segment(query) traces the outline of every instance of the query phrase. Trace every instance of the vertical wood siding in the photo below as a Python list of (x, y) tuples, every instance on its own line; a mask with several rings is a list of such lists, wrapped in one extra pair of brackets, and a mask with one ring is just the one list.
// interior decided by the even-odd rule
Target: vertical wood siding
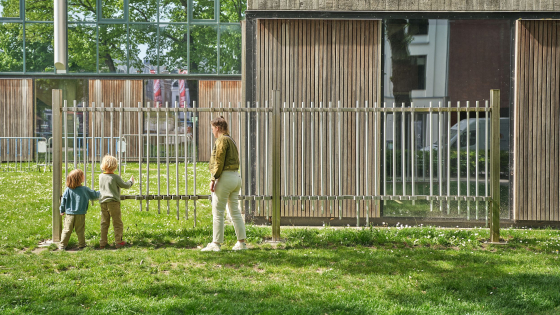
[(560, 91), (559, 87), (560, 79), (560, 21), (517, 21), (517, 51), (516, 68), (517, 77), (516, 102), (514, 138), (515, 143), (514, 156), (515, 177), (514, 184), (514, 198), (515, 216), (516, 220), (547, 221), (559, 221), (560, 167)]
[[(238, 108), (242, 98), (242, 81), (205, 81), (201, 80), (199, 83), (199, 100), (198, 107), (203, 108), (217, 108), (221, 107), (226, 108)], [(211, 132), (210, 123), (211, 119), (222, 115), (228, 122), (230, 131), (230, 136), (239, 144), (241, 143), (238, 130), (238, 113), (225, 113), (200, 113), (197, 127), (198, 141), (198, 155), (197, 159), (200, 161), (209, 161), (214, 141), (215, 140)]]
[[(119, 102), (123, 102), (123, 107), (138, 107), (139, 102), (143, 104), (143, 80), (89, 80), (89, 107), (94, 102), (96, 107), (101, 107), (103, 102), (103, 107), (110, 107), (112, 101), (114, 107), (119, 107)], [(110, 124), (110, 113), (105, 113), (97, 112), (95, 115), (95, 121), (92, 120), (92, 115), (88, 113), (88, 122), (89, 136), (91, 136), (92, 124), (95, 129), (95, 137), (101, 137), (101, 122), (104, 118), (104, 137), (107, 139), (110, 135), (112, 128), (114, 137), (118, 137), (119, 133), (119, 112), (113, 113), (113, 125)], [(122, 134), (138, 134), (139, 124), (143, 124), (143, 121), (138, 122), (138, 114), (135, 112), (124, 112)], [(137, 136), (126, 138), (127, 144), (127, 156), (134, 157), (138, 157), (138, 141)], [(108, 153), (107, 141), (105, 141), (103, 152)], [(112, 155), (116, 156), (114, 149)], [(113, 147), (117, 146), (114, 142)]]
[[(272, 90), (280, 90), (281, 100), (290, 106), (319, 107), (321, 101), (326, 108), (330, 101), (335, 108), (339, 100), (342, 107), (355, 107), (357, 101), (363, 108), (366, 100), (371, 108), (380, 98), (380, 50), (381, 46), (380, 21), (334, 20), (258, 20), (256, 29), (255, 88), (254, 100), (262, 107), (273, 100)], [(369, 188), (365, 191), (365, 176), (363, 167), (356, 173), (356, 138), (361, 138), (359, 147), (364, 148), (364, 117), (360, 118), (360, 126), (356, 126), (356, 113), (343, 113), (342, 129), (343, 149), (339, 152), (335, 148), (332, 164), (328, 163), (328, 142), (336, 144), (335, 131), (337, 124), (327, 129), (325, 115), (322, 130), (323, 138), (320, 138), (319, 119), (315, 119), (315, 126), (311, 129), (310, 113), (306, 113), (303, 119), (301, 114), (296, 115), (296, 161), (291, 160), (293, 142), (287, 137), (289, 151), (282, 156), (289, 159), (288, 164), (296, 163), (296, 191), (300, 194), (303, 188), (305, 195), (329, 195), (330, 185), (335, 187), (334, 194), (338, 194), (338, 187), (342, 185), (342, 195), (372, 195), (374, 186), (373, 174), (374, 170), (373, 153), (369, 155)], [(320, 202), (315, 202), (315, 213), (309, 201), (304, 201), (306, 211), (302, 210), (301, 201), (284, 203), (281, 216), (298, 217), (356, 217), (356, 203), (352, 200), (345, 200), (342, 214), (338, 206), (330, 207), (330, 202), (325, 202), (325, 208), (319, 209)], [(319, 162), (321, 141), (323, 153), (322, 171), (327, 175), (341, 161), (343, 166), (341, 179), (335, 170), (331, 184), (328, 176), (323, 180), (323, 192), (320, 187), (321, 166)], [(370, 114), (368, 124), (370, 153), (373, 147), (374, 123)], [(305, 134), (305, 159), (315, 159), (313, 164), (302, 160), (301, 134)], [(369, 217), (379, 217), (379, 210), (370, 202)], [(265, 183), (258, 177), (256, 185), (270, 191), (270, 183)], [(365, 202), (360, 202), (360, 217), (364, 218), (366, 214)], [(266, 148), (261, 146), (257, 155), (264, 161)], [(264, 174), (268, 165), (261, 161), (259, 173)], [(266, 126), (261, 115), (261, 134), (257, 137), (262, 137)], [(291, 184), (287, 192), (285, 186), (282, 194), (291, 195)], [(312, 168), (315, 186), (313, 191), (311, 185)], [(359, 158), (364, 159), (362, 148)]]
[[(33, 128), (34, 124), (34, 108), (32, 84), (32, 79), (0, 79), (0, 137), (34, 137), (34, 132)], [(11, 155), (7, 155), (8, 141), (2, 141), (1, 154), (1, 161), (14, 161), (15, 157), (13, 153), (15, 149), (15, 141), (9, 141)], [(22, 154), (21, 159), (26, 160), (34, 157), (34, 147), (31, 151), (31, 156), (28, 156), (28, 148), (26, 147), (21, 152)], [(29, 145), (27, 141), (23, 145), (25, 146)], [(17, 160), (21, 160), (19, 155)]]

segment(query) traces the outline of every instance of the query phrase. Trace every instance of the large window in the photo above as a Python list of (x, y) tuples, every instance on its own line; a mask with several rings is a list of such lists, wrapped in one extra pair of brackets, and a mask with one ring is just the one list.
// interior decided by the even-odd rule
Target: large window
[[(241, 73), (241, 28), (240, 21), (244, 19), (246, 0), (91, 0), (91, 1), (68, 1), (68, 72), (96, 74), (102, 73), (119, 74), (179, 74), (215, 75), (230, 74), (237, 75)], [(0, 0), (0, 73), (54, 73), (53, 56), (53, 1), (21, 0)]]

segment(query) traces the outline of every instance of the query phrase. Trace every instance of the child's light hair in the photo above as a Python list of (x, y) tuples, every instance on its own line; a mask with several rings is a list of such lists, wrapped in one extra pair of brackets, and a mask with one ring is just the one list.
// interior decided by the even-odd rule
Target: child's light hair
[(66, 179), (66, 186), (72, 189), (74, 189), (77, 187), (81, 186), (82, 183), (84, 178), (84, 174), (82, 170), (78, 169), (75, 169), (69, 173)]
[(118, 161), (117, 160), (114, 156), (110, 155), (106, 155), (103, 159), (100, 168), (105, 172), (112, 172), (117, 169), (118, 165)]

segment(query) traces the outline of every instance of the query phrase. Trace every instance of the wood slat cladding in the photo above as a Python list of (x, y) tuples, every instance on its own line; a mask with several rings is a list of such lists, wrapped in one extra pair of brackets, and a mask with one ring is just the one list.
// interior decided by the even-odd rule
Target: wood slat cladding
[[(0, 137), (34, 137), (34, 132), (33, 128), (34, 124), (33, 116), (34, 108), (32, 83), (32, 79), (0, 79)], [(8, 142), (2, 141), (1, 154), (1, 161), (14, 161), (15, 157), (13, 153), (16, 149), (16, 145), (14, 141), (10, 141), (8, 148)], [(26, 160), (34, 157), (34, 148), (31, 149), (31, 156), (28, 156), (27, 140), (24, 144), (25, 148), (21, 151), (22, 156), (17, 158), (17, 160)], [(9, 148), (11, 155), (6, 154)]]
[[(380, 67), (381, 41), (380, 20), (263, 20), (257, 20), (256, 30), (255, 85), (253, 98), (261, 108), (273, 100), (273, 90), (279, 90), (281, 101), (291, 107), (337, 107), (340, 100), (341, 107), (356, 107), (356, 102), (363, 108), (367, 102), (371, 108), (379, 101), (381, 72)], [(283, 184), (283, 195), (299, 194), (315, 196), (330, 196), (332, 186), (335, 194), (350, 195), (372, 195), (374, 187), (374, 158), (372, 152), (366, 162), (364, 153), (365, 141), (364, 135), (365, 121), (363, 114), (358, 120), (355, 113), (341, 113), (341, 135), (338, 134), (337, 115), (332, 116), (309, 113), (292, 115), (284, 114), (284, 120), (290, 127), (288, 133), (295, 133), (296, 138), (283, 137), (282, 147), (288, 150), (282, 157), (282, 165), (293, 165), (296, 175), (282, 173), (287, 179), (289, 185)], [(357, 217), (355, 200), (344, 200), (341, 214), (337, 204), (318, 201), (299, 201), (283, 203), (282, 217)], [(265, 176), (256, 176), (255, 186), (264, 194), (270, 192), (270, 181), (265, 183), (267, 166), (266, 153), (271, 147), (252, 148), (260, 162), (256, 164), (257, 171)], [(371, 153), (374, 144), (373, 136), (375, 132), (373, 114), (368, 119), (368, 147)], [(260, 127), (257, 138), (262, 139), (266, 136), (267, 124), (262, 114), (259, 120)], [(335, 149), (330, 157), (329, 145), (336, 145), (339, 135), (342, 140), (342, 150)], [(379, 217), (379, 209), (369, 202), (369, 217)], [(366, 203), (359, 201), (360, 218), (366, 217)], [(369, 174), (366, 176), (364, 163), (369, 163)], [(342, 172), (332, 169), (342, 163)], [(370, 178), (366, 192), (366, 177)], [(356, 167), (357, 156), (360, 166)]]
[(559, 197), (560, 193), (560, 160), (559, 156), (560, 146), (560, 21), (517, 21), (517, 49), (516, 70), (517, 78), (514, 141), (514, 168), (515, 172), (514, 187), (514, 208), (516, 220), (545, 221), (560, 221)]
[(483, 0), (416, 0), (383, 0), (371, 1), (359, 0), (355, 1), (341, 0), (304, 0), (296, 1), (274, 0), (247, 0), (248, 10), (299, 10), (322, 11), (544, 11), (556, 11), (560, 10), (560, 2), (556, 0)]
[[(202, 79), (199, 83), (199, 100), (198, 107), (203, 108), (215, 107), (232, 108), (238, 108), (242, 100), (242, 81), (204, 81)], [(197, 127), (198, 141), (198, 155), (197, 159), (200, 161), (209, 161), (214, 141), (215, 140), (211, 132), (210, 121), (217, 116), (223, 116), (228, 122), (231, 136), (237, 143), (241, 143), (238, 130), (238, 113), (227, 113), (200, 113)]]
[[(91, 107), (93, 102), (98, 107), (110, 107), (112, 102), (114, 107), (120, 107), (119, 101), (123, 103), (123, 107), (138, 107), (138, 103), (143, 104), (143, 80), (89, 80), (89, 106)], [(104, 113), (99, 112), (95, 114), (95, 123), (92, 119), (92, 116), (89, 112), (87, 118), (90, 137), (92, 132), (91, 125), (95, 128), (94, 133), (95, 137), (101, 137), (101, 133), (102, 119), (104, 119), (104, 136), (106, 139), (110, 136), (112, 130), (114, 138), (119, 136), (119, 112), (113, 113), (113, 126), (110, 122), (110, 113)], [(122, 133), (138, 135), (139, 124), (143, 124), (143, 121), (138, 122), (138, 114), (135, 112), (125, 112), (123, 118)], [(138, 140), (136, 136), (126, 138), (127, 144), (127, 156), (134, 157), (138, 157)], [(103, 152), (108, 153), (107, 139), (104, 144)], [(113, 149), (112, 155), (116, 156), (115, 150)], [(116, 147), (116, 143), (113, 143), (113, 147)]]

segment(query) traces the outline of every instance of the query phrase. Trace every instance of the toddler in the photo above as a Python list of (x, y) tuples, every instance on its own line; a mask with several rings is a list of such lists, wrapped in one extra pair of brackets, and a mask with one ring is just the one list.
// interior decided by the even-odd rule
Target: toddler
[(77, 169), (70, 172), (66, 180), (66, 185), (67, 187), (63, 194), (59, 210), (61, 215), (66, 215), (63, 228), (59, 249), (64, 250), (68, 244), (72, 231), (75, 230), (78, 238), (78, 244), (80, 250), (86, 247), (85, 238), (85, 216), (88, 209), (89, 201), (99, 199), (100, 195), (100, 191), (95, 191), (85, 186), (82, 186), (85, 177), (83, 171), (79, 169)]
[(99, 177), (101, 216), (101, 225), (100, 248), (103, 249), (107, 244), (107, 236), (111, 218), (113, 219), (113, 223), (115, 243), (116, 248), (121, 248), (127, 244), (122, 240), (123, 230), (123, 223), (121, 219), (120, 196), (120, 188), (130, 188), (134, 183), (134, 178), (132, 175), (129, 181), (124, 182), (120, 176), (114, 173), (118, 165), (118, 161), (114, 156), (106, 155), (103, 159), (100, 167), (103, 172)]

